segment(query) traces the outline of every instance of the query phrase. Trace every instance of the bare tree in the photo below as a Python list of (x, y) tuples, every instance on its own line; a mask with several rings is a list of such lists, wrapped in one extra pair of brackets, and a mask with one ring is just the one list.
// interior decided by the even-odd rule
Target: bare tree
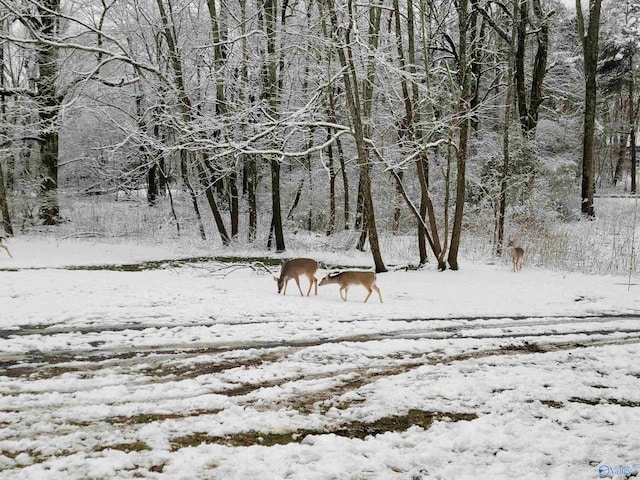
[[(515, 4), (514, 15), (516, 19), (517, 29), (517, 44), (515, 54), (515, 68), (516, 94), (519, 116), (522, 129), (525, 134), (534, 133), (538, 122), (539, 109), (544, 99), (543, 92), (543, 83), (547, 70), (548, 45), (549, 41), (549, 19), (553, 12), (549, 13), (543, 12), (540, 0), (517, 0)], [(536, 37), (536, 52), (533, 64), (529, 101), (527, 102), (525, 79), (525, 65), (527, 37), (532, 34)], [(533, 31), (529, 31), (529, 25), (533, 25)], [(530, 11), (529, 2), (531, 2), (533, 12)]]
[[(30, 38), (20, 39), (11, 37), (8, 29), (3, 33), (13, 40), (19, 40), (22, 46), (33, 54), (35, 65), (37, 65), (37, 73), (34, 77), (32, 87), (24, 85), (23, 94), (31, 97), (35, 103), (38, 117), (37, 130), (40, 163), (39, 178), (39, 193), (40, 201), (39, 216), (45, 225), (56, 225), (59, 219), (58, 182), (59, 110), (64, 97), (63, 91), (59, 87), (59, 69), (57, 44), (59, 31), (60, 0), (29, 1), (20, 5), (4, 0), (0, 0), (0, 4), (12, 15), (14, 22), (21, 23)], [(35, 48), (31, 47), (32, 41), (36, 44)]]
[[(174, 76), (173, 80), (178, 100), (178, 107), (183, 121), (188, 127), (194, 123), (191, 101), (187, 94), (180, 52), (178, 45), (171, 0), (157, 0), (157, 5), (162, 24), (162, 33), (167, 44), (169, 64)], [(218, 208), (213, 187), (213, 181), (208, 174), (201, 152), (196, 152), (194, 162), (199, 179), (205, 190), (205, 194), (211, 210), (223, 244), (228, 244), (230, 239)]]
[[(278, 116), (278, 59), (276, 50), (277, 30), (278, 21), (277, 16), (277, 0), (262, 0), (264, 30), (266, 37), (266, 55), (263, 78), (264, 88), (263, 95), (267, 102), (267, 114), (273, 122)], [(286, 250), (282, 222), (280, 187), (280, 173), (281, 167), (279, 159), (275, 155), (271, 155), (269, 160), (271, 171), (271, 184), (272, 218), (268, 246), (271, 246), (272, 232), (275, 237), (276, 251), (281, 252)], [(283, 17), (286, 9), (286, 1), (282, 7)]]
[(581, 200), (581, 212), (589, 218), (595, 217), (594, 197), (595, 183), (595, 134), (596, 122), (597, 88), (596, 78), (598, 55), (598, 42), (600, 23), (601, 0), (589, 0), (589, 13), (586, 26), (581, 0), (576, 0), (576, 7), (578, 32), (582, 45), (584, 61), (585, 87), (584, 131), (583, 138)]
[(451, 270), (458, 270), (458, 253), (461, 240), (465, 198), (467, 153), (469, 129), (470, 98), (471, 92), (467, 37), (468, 30), (469, 0), (456, 0), (456, 6), (458, 17), (458, 26), (459, 40), (457, 52), (457, 76), (459, 87), (458, 105), (456, 110), (458, 134), (458, 142), (456, 152), (456, 202), (453, 225), (451, 235), (451, 242), (447, 260)]
[[(3, 170), (6, 156), (3, 144), (0, 149), (0, 212), (4, 229), (7, 234), (13, 234), (13, 230), (8, 205), (7, 193)], [(5, 92), (5, 53), (4, 45), (0, 44), (0, 91)], [(4, 129), (6, 113), (6, 102), (5, 95), (0, 95), (0, 134), (5, 138), (7, 133), (3, 131)], [(0, 29), (6, 30), (6, 21), (0, 18)]]
[[(348, 0), (348, 10), (347, 19), (348, 25), (345, 29), (341, 29), (338, 23), (337, 9), (333, 0), (326, 0), (332, 25), (332, 32), (342, 69), (342, 75), (351, 121), (353, 125), (360, 175), (360, 185), (363, 202), (363, 228), (368, 233), (370, 246), (375, 266), (376, 272), (385, 272), (386, 268), (383, 262), (379, 245), (373, 201), (371, 190), (371, 177), (369, 151), (367, 140), (371, 135), (364, 123), (370, 120), (375, 71), (373, 57), (369, 59), (367, 66), (366, 79), (361, 93), (358, 87), (359, 77), (355, 66), (353, 53), (352, 30), (356, 24), (355, 7), (353, 0)], [(380, 4), (371, 4), (369, 8), (369, 24), (368, 47), (372, 52), (377, 48), (378, 36), (380, 25), (380, 18), (382, 10)]]

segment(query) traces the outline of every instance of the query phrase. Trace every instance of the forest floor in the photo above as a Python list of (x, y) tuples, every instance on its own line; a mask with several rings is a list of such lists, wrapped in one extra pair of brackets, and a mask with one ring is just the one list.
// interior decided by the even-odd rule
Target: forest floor
[(271, 276), (278, 269), (256, 259), (244, 263), (212, 260), (195, 251), (88, 241), (16, 237), (9, 240), (13, 259), (0, 252), (0, 479), (7, 479), (315, 479), (454, 479), (626, 478), (640, 470), (640, 289), (635, 278), (559, 273), (528, 267), (514, 274), (507, 264), (465, 263), (460, 271), (399, 270), (377, 275), (384, 303), (373, 297), (363, 305), (364, 289), (352, 287), (347, 303), (340, 300), (336, 285), (321, 287), (317, 296), (301, 297), (292, 282), (286, 296), (278, 295)]

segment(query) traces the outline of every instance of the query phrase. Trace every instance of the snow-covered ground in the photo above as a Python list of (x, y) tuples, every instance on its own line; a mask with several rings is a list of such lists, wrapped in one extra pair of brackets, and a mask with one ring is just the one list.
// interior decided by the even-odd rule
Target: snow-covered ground
[[(215, 263), (166, 264), (160, 268), (136, 272), (62, 268), (177, 258), (203, 253), (179, 251), (168, 247), (141, 247), (84, 241), (17, 238), (9, 239), (13, 260), (0, 249), (0, 479), (348, 479), (557, 479), (625, 478), (640, 465), (640, 291), (637, 278), (566, 274), (526, 267), (516, 274), (505, 264), (461, 264), (461, 271), (394, 271), (377, 275), (384, 301), (381, 305), (374, 294), (366, 305), (362, 287), (351, 288), (348, 302), (341, 302), (336, 285), (321, 287), (317, 296), (300, 297), (293, 282), (286, 297), (278, 294), (271, 274), (261, 267)], [(317, 260), (336, 262), (319, 252)]]

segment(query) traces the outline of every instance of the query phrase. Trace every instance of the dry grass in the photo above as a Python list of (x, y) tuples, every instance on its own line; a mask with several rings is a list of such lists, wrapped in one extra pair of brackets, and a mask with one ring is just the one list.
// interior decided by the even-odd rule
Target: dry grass
[[(605, 274), (623, 274), (636, 273), (640, 259), (638, 244), (640, 237), (636, 213), (639, 208), (637, 200), (631, 197), (621, 198), (598, 198), (596, 205), (597, 218), (593, 220), (554, 221), (530, 219), (516, 223), (514, 219), (508, 223), (506, 236), (515, 240), (526, 249), (525, 266), (555, 270)], [(207, 238), (206, 242), (201, 239), (192, 206), (185, 193), (177, 192), (173, 194), (180, 227), (180, 236), (167, 199), (150, 208), (141, 192), (137, 197), (108, 195), (91, 197), (74, 195), (61, 195), (61, 211), (65, 221), (57, 227), (33, 228), (29, 234), (53, 235), (57, 238), (98, 238), (102, 241), (153, 244), (172, 242), (213, 251), (221, 247), (220, 238), (205, 202), (200, 202)], [(344, 263), (345, 254), (360, 266), (372, 265), (371, 253), (361, 252), (354, 249), (360, 233), (354, 230), (341, 231), (329, 237), (322, 232), (308, 232), (297, 225), (285, 224), (287, 254), (305, 256), (322, 252), (325, 263)], [(385, 263), (390, 266), (416, 264), (418, 259), (417, 238), (412, 225), (407, 225), (403, 235), (393, 235), (387, 232), (380, 232), (380, 244)], [(476, 219), (475, 228), (464, 231), (460, 255), (463, 261), (498, 262), (506, 261), (495, 256), (490, 227), (483, 228)], [(272, 253), (266, 248), (269, 229), (270, 215), (265, 211), (260, 214), (257, 236), (253, 244), (247, 241), (246, 227), (247, 215), (241, 214), (240, 236), (233, 242), (232, 250), (239, 255), (268, 255)], [(223, 212), (224, 219), (228, 222), (228, 213)]]

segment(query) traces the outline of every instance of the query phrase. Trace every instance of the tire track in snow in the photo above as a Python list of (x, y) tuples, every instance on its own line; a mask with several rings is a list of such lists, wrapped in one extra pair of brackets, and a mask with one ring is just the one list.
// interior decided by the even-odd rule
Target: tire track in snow
[[(24, 368), (28, 364), (52, 364), (76, 361), (96, 362), (112, 359), (125, 360), (136, 356), (154, 354), (176, 355), (181, 353), (194, 355), (242, 351), (254, 349), (298, 348), (354, 342), (360, 343), (388, 340), (416, 340), (487, 339), (516, 340), (577, 335), (599, 336), (640, 334), (640, 318), (619, 316), (615, 317), (589, 317), (581, 318), (563, 317), (556, 319), (541, 317), (530, 321), (513, 320), (508, 316), (505, 323), (499, 322), (468, 324), (468, 319), (457, 325), (420, 327), (415, 323), (411, 323), (411, 328), (343, 336), (287, 340), (274, 340), (220, 341), (209, 342), (197, 341), (137, 346), (121, 346), (111, 347), (104, 341), (85, 339), (88, 348), (61, 350), (0, 354), (0, 373), (11, 375), (10, 370)], [(101, 328), (72, 328), (50, 331), (21, 329), (12, 331), (14, 335), (35, 336), (77, 335), (79, 339), (90, 333), (97, 334), (115, 332), (124, 333), (148, 330), (158, 333), (154, 325), (142, 325), (132, 328), (124, 325), (108, 326)], [(213, 327), (219, 324), (197, 325), (199, 326), (183, 325), (161, 328), (167, 332)], [(609, 324), (624, 323), (624, 327), (605, 328)], [(545, 327), (539, 331), (525, 329), (529, 327)], [(567, 326), (576, 328), (563, 331), (556, 330)], [(576, 327), (592, 324), (594, 328)], [(422, 320), (427, 324), (432, 320)], [(0, 331), (0, 338), (5, 338)], [(545, 328), (552, 326), (552, 330)]]
[[(161, 328), (211, 327), (228, 325), (239, 326), (249, 326), (285, 324), (308, 323), (308, 320), (275, 320), (254, 320), (216, 321), (204, 323), (183, 323), (176, 325), (175, 321), (144, 323), (140, 322), (107, 324), (58, 327), (50, 324), (32, 325), (23, 325), (6, 329), (0, 329), (0, 339), (7, 339), (13, 337), (36, 335), (49, 336), (74, 333), (83, 334), (113, 332), (142, 331), (148, 329)], [(577, 322), (608, 323), (618, 321), (639, 322), (640, 318), (636, 315), (609, 315), (605, 316), (510, 316), (503, 317), (489, 316), (480, 317), (476, 316), (469, 317), (407, 318), (388, 319), (389, 322), (405, 323), (440, 322), (454, 322), (454, 325), (446, 327), (436, 327), (433, 329), (453, 333), (461, 329), (484, 328), (492, 327), (507, 328), (518, 326), (538, 326), (572, 324)], [(363, 323), (361, 319), (332, 319), (332, 323)], [(480, 323), (493, 321), (496, 323)]]

